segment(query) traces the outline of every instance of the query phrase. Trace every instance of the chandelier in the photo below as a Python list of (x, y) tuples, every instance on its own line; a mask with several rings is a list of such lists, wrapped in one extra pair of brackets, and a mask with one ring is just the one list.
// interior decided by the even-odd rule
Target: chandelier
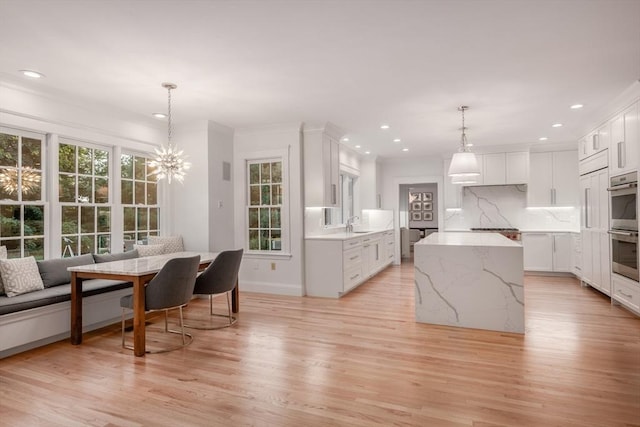
[(467, 106), (461, 106), (457, 109), (462, 113), (462, 126), (461, 145), (458, 152), (454, 154), (449, 169), (448, 174), (452, 179), (452, 183), (462, 184), (475, 183), (480, 172), (475, 154), (471, 152), (467, 141), (464, 114), (469, 107)]
[[(3, 169), (0, 173), (0, 185), (7, 194), (15, 194), (18, 190), (18, 169)], [(29, 167), (23, 167), (21, 172), (22, 178), (22, 193), (27, 194), (34, 190), (39, 186), (41, 178), (40, 173)]]
[(170, 185), (173, 179), (182, 183), (184, 179), (186, 172), (190, 167), (191, 163), (185, 161), (185, 156), (183, 156), (183, 151), (178, 149), (171, 141), (172, 132), (171, 121), (171, 90), (177, 88), (176, 84), (166, 82), (161, 85), (168, 90), (168, 137), (167, 146), (162, 145), (160, 149), (155, 149), (156, 154), (153, 160), (149, 161), (148, 166), (153, 170), (148, 175), (155, 175), (158, 180), (166, 179)]

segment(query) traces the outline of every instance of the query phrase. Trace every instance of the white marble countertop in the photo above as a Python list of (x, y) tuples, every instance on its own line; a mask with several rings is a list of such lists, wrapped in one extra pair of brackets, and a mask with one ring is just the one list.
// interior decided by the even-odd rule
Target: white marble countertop
[[(518, 229), (519, 232), (524, 233), (580, 233), (580, 230), (572, 229)], [(444, 232), (470, 232), (473, 230), (467, 229), (463, 229), (453, 228), (444, 230)]]
[(348, 233), (343, 231), (336, 233), (326, 234), (322, 235), (308, 236), (305, 237), (306, 240), (346, 240), (361, 237), (369, 236), (374, 234), (392, 230), (393, 229), (380, 229), (382, 230), (377, 230), (357, 231)]
[(520, 243), (511, 240), (498, 233), (488, 232), (440, 232), (433, 233), (417, 242), (415, 245), (433, 245), (456, 246), (477, 246), (521, 247)]
[(144, 257), (115, 261), (77, 266), (66, 268), (71, 272), (97, 273), (104, 274), (127, 274), (133, 276), (141, 276), (159, 271), (167, 261), (173, 258), (188, 257), (200, 255), (200, 263), (213, 261), (217, 257), (218, 253), (193, 252), (179, 252), (154, 256)]

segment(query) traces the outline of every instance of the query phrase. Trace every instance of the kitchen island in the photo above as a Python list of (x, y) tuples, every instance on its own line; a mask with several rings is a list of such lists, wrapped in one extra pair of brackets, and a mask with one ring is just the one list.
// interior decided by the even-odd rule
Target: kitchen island
[(416, 321), (426, 323), (520, 333), (524, 333), (523, 249), (521, 245), (497, 233), (446, 232), (431, 234), (414, 245), (415, 287), (415, 305)]

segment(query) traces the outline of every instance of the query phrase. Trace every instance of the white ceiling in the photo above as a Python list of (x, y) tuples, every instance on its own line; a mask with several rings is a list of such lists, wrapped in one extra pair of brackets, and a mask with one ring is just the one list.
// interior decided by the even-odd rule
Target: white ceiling
[[(119, 108), (146, 121), (152, 112), (166, 110), (166, 93), (159, 83), (170, 80), (179, 86), (172, 94), (175, 123), (205, 118), (235, 128), (304, 121), (311, 123), (332, 122), (345, 130), (351, 141), (381, 157), (400, 157), (455, 152), (459, 142), (460, 116), (456, 106), (467, 103), (468, 138), (478, 150), (496, 145), (537, 143), (540, 136), (548, 136), (551, 143), (575, 142), (597, 110), (614, 99), (640, 77), (640, 0), (374, 1), (273, 1), (158, 1), (142, 0), (64, 1), (0, 0), (0, 81), (28, 86), (79, 102)], [(25, 80), (16, 70), (35, 69), (47, 75), (41, 81)], [(572, 103), (585, 103), (584, 109), (575, 111), (568, 108)], [(554, 122), (565, 123), (561, 129), (551, 129)], [(385, 122), (392, 127), (385, 132), (378, 127)]]

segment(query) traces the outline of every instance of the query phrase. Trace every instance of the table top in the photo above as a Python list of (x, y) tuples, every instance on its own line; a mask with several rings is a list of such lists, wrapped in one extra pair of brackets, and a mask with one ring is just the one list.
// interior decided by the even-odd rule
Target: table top
[(504, 247), (521, 247), (520, 243), (511, 240), (498, 233), (486, 232), (440, 232), (433, 233), (416, 243), (415, 245), (429, 245), (452, 246), (481, 246)]
[(218, 253), (202, 252), (179, 252), (153, 256), (136, 258), (123, 260), (69, 267), (67, 270), (71, 272), (111, 274), (120, 274), (132, 276), (142, 276), (147, 274), (156, 273), (171, 259), (182, 257), (190, 257), (200, 255), (200, 263), (211, 262), (217, 257)]

